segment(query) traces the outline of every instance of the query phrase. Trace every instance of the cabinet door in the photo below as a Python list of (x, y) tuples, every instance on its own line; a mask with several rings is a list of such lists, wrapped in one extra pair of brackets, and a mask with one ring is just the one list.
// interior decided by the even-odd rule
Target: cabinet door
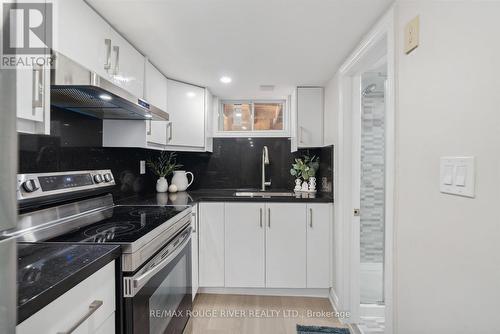
[(25, 68), (17, 70), (16, 87), (16, 109), (18, 121), (17, 124), (17, 130), (20, 132), (35, 134), (50, 134), (50, 71), (49, 67), (37, 67), (26, 69)]
[(167, 135), (168, 127), (168, 122), (164, 121), (146, 121), (146, 138), (148, 143), (156, 144), (161, 145), (166, 145), (168, 141)]
[(297, 90), (297, 101), (298, 123), (297, 131), (298, 141), (298, 147), (319, 147), (323, 145), (323, 111), (324, 107), (323, 96), (323, 87), (299, 87)]
[(163, 111), (167, 111), (167, 78), (157, 69), (148, 61), (146, 59), (145, 66), (145, 75), (144, 92), (145, 90), (144, 98), (146, 101), (163, 110)]
[(225, 203), (225, 287), (265, 287), (265, 246), (264, 205), (259, 203)]
[(224, 254), (225, 250), (224, 241), (224, 203), (199, 203), (199, 283), (200, 287), (224, 287)]
[(330, 287), (330, 275), (331, 253), (330, 240), (332, 220), (331, 219), (331, 204), (308, 204), (307, 207), (307, 288), (326, 288)]
[(58, 37), (54, 39), (54, 49), (87, 68), (106, 78), (111, 78), (111, 58), (112, 54), (111, 35), (111, 27), (91, 8), (83, 0), (56, 0), (54, 3), (54, 17), (55, 31)]
[(197, 205), (192, 207), (192, 217), (191, 221), (192, 229), (192, 238), (191, 243), (192, 247), (191, 252), (192, 250), (192, 297), (194, 301), (198, 290), (199, 284), (199, 254), (198, 250), (199, 250), (198, 244), (199, 240), (198, 236), (199, 234), (198, 214)]
[(123, 88), (138, 98), (144, 98), (144, 57), (130, 44), (119, 34), (115, 31), (111, 29), (112, 52), (111, 63), (111, 81), (117, 85)]
[(267, 223), (266, 240), (266, 287), (275, 288), (306, 288), (306, 204), (274, 203), (272, 204), (266, 204)]
[(170, 115), (171, 127), (171, 135), (172, 139), (168, 145), (177, 146), (200, 147), (205, 147), (205, 90), (203, 88), (172, 80), (168, 80), (167, 95), (167, 109)]
[[(62, 333), (64, 333), (84, 319), (74, 331), (75, 334), (92, 333), (99, 332), (99, 328), (103, 325), (114, 330), (114, 324), (107, 323), (109, 318), (114, 314), (116, 308), (115, 271), (115, 263), (113, 261), (90, 276), (21, 323), (16, 328), (16, 334)], [(95, 305), (96, 300), (102, 302), (97, 308), (93, 314), (86, 318), (90, 305)], [(105, 333), (115, 333), (113, 331)]]

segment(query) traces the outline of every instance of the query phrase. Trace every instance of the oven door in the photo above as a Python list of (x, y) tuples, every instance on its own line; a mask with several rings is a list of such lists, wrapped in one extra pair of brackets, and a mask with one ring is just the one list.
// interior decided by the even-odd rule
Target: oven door
[(125, 328), (127, 334), (171, 334), (182, 333), (189, 318), (189, 313), (192, 309), (191, 266), (191, 228), (189, 225), (170, 242), (152, 259), (141, 269), (132, 276), (124, 278)]

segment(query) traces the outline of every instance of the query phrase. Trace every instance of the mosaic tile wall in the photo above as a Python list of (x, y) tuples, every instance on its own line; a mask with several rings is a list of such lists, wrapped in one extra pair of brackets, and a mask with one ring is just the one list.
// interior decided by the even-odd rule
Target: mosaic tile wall
[(362, 134), (361, 143), (361, 235), (361, 263), (382, 263), (384, 251), (384, 226), (385, 214), (384, 210), (385, 192), (385, 120), (384, 115), (385, 111), (384, 100), (382, 96), (370, 95), (363, 98)]

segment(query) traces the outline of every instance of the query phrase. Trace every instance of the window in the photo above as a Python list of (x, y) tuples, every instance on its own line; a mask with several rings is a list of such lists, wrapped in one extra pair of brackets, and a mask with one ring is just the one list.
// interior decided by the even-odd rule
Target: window
[(280, 100), (276, 101), (222, 101), (219, 116), (218, 128), (219, 132), (252, 132), (257, 133), (262, 131), (271, 132), (284, 132), (285, 128), (284, 116), (285, 112), (285, 101)]

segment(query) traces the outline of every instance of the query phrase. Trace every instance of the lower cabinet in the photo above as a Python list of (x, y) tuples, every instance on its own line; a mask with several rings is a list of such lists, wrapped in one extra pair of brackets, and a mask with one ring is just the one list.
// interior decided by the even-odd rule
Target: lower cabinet
[(198, 250), (199, 250), (198, 244), (199, 240), (198, 235), (199, 235), (198, 214), (197, 206), (196, 205), (192, 207), (192, 220), (191, 218), (192, 232), (191, 248), (192, 256), (192, 299), (194, 300), (196, 296), (199, 286), (199, 254)]
[(116, 307), (115, 284), (115, 262), (113, 261), (90, 276), (76, 286), (18, 325), (15, 330), (17, 334), (62, 333), (108, 334), (115, 333), (115, 311)]
[(261, 288), (329, 288), (331, 284), (330, 276), (331, 258), (331, 245), (332, 205), (327, 203), (310, 204), (302, 203), (261, 203), (234, 202), (230, 203), (199, 203), (199, 269), (200, 273), (199, 280), (200, 287)]
[(265, 216), (265, 205), (260, 203), (225, 203), (225, 285), (229, 287), (265, 287)]
[(332, 248), (330, 243), (331, 237), (331, 230), (333, 213), (332, 210), (332, 205), (318, 204), (308, 204), (307, 209), (307, 288), (319, 288), (330, 287), (330, 268), (332, 261)]
[(306, 250), (306, 242), (307, 238), (306, 231), (306, 204), (275, 203), (273, 204), (266, 204), (267, 209), (266, 252), (266, 287), (277, 288), (305, 288), (307, 284), (306, 279), (306, 261), (307, 257)]
[(224, 258), (224, 203), (199, 203), (199, 283), (200, 287), (224, 287), (225, 283), (224, 278), (224, 267), (225, 263)]

